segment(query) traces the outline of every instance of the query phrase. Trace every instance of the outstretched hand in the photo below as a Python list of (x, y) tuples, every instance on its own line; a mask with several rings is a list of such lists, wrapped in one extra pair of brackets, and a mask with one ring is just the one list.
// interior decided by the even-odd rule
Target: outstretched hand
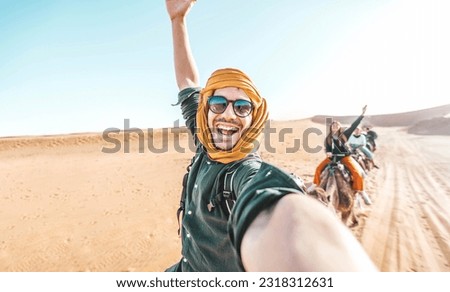
[(178, 17), (182, 18), (186, 16), (190, 9), (196, 1), (197, 0), (166, 0), (166, 7), (171, 20), (173, 20)]
[(367, 107), (367, 105), (365, 105), (362, 110), (362, 115), (364, 115), (366, 111)]

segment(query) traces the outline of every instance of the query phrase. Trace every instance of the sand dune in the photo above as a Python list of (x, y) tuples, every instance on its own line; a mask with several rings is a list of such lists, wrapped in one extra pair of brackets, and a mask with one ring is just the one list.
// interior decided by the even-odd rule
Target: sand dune
[[(131, 133), (129, 139), (129, 153), (123, 150), (127, 139), (123, 134), (111, 134), (109, 142), (100, 133), (92, 133), (39, 137), (0, 138), (0, 271), (160, 271), (179, 259), (180, 251), (176, 215), (181, 187), (181, 180), (192, 154), (186, 133), (178, 130), (179, 140), (170, 130), (167, 135), (160, 131), (144, 137)], [(372, 172), (367, 179), (368, 191), (375, 203), (359, 213), (362, 223), (352, 230), (381, 271), (450, 271), (450, 184), (448, 178), (450, 167), (450, 136), (418, 136), (409, 134), (401, 128), (378, 128), (380, 136), (377, 158), (381, 168)], [(264, 159), (300, 176), (308, 183), (312, 180), (314, 169), (323, 156), (320, 147), (323, 143), (325, 129), (323, 125), (306, 120), (272, 123), (275, 133), (266, 134), (261, 146), (261, 154)], [(112, 141), (120, 144), (120, 151), (105, 154), (105, 149), (114, 149)]]
[[(407, 128), (409, 133), (424, 135), (450, 135), (450, 104), (445, 105), (432, 108), (415, 111), (401, 113), (366, 116), (364, 119), (363, 124), (378, 127), (403, 127)], [(319, 115), (312, 118), (313, 122), (324, 123), (326, 117), (332, 117), (337, 119), (343, 123), (349, 124), (355, 120), (357, 116), (329, 116)]]

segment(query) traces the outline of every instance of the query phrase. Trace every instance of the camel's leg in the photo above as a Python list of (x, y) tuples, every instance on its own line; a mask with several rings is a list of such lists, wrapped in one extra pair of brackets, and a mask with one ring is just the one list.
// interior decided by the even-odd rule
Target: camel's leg
[(347, 226), (347, 222), (351, 212), (351, 210), (348, 210), (350, 211), (341, 212), (341, 219), (343, 223), (343, 224)]
[(351, 213), (351, 219), (350, 223), (351, 222), (349, 226), (350, 228), (358, 226), (359, 222), (359, 221), (356, 214), (354, 213), (356, 212), (350, 211)]

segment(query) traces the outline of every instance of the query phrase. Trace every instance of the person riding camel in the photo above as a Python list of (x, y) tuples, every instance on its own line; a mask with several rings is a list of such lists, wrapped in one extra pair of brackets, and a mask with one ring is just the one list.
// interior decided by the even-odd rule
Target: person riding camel
[(335, 154), (343, 154), (343, 157), (336, 157), (336, 161), (341, 161), (350, 172), (353, 181), (352, 188), (358, 195), (361, 195), (366, 205), (371, 205), (372, 203), (364, 188), (364, 172), (358, 163), (352, 157), (347, 145), (349, 137), (360, 123), (364, 116), (367, 106), (364, 106), (361, 115), (352, 123), (350, 127), (344, 130), (339, 121), (333, 121), (331, 124), (329, 133), (325, 139), (325, 146), (326, 158), (320, 163), (316, 169), (314, 177), (313, 184), (308, 188), (308, 192), (312, 191), (316, 186), (320, 185), (320, 177), (322, 172), (327, 165), (332, 162), (331, 157)]
[(378, 138), (378, 134), (373, 130), (372, 130), (370, 126), (364, 126), (363, 129), (365, 131), (361, 132), (366, 136), (367, 142), (367, 147), (372, 153), (376, 151), (377, 147), (375, 140)]
[(367, 140), (365, 135), (363, 134), (360, 126), (357, 126), (353, 133), (350, 137), (348, 141), (348, 143), (352, 149), (353, 150), (360, 149), (365, 156), (372, 162), (373, 166), (374, 167), (378, 169), (379, 167), (375, 164), (374, 159), (374, 154), (367, 147)]

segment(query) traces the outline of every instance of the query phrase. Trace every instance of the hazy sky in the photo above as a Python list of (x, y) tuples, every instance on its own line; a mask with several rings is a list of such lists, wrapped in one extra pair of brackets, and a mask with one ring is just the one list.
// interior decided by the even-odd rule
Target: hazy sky
[[(309, 0), (198, 0), (187, 19), (193, 51), (200, 71), (202, 85), (214, 69), (225, 67), (239, 67), (250, 75), (263, 95), (267, 98), (272, 119), (298, 119), (320, 114), (340, 115), (359, 114), (363, 105), (368, 104), (368, 115), (416, 110), (450, 103), (450, 1), (442, 0), (366, 0)], [(175, 121), (182, 118), (178, 107), (172, 107), (178, 92), (174, 76), (171, 31), (164, 0), (103, 1), (25, 0), (0, 0), (0, 136), (51, 134), (102, 131), (109, 127), (123, 128), (125, 119), (129, 119), (131, 127), (154, 128), (173, 126)]]

